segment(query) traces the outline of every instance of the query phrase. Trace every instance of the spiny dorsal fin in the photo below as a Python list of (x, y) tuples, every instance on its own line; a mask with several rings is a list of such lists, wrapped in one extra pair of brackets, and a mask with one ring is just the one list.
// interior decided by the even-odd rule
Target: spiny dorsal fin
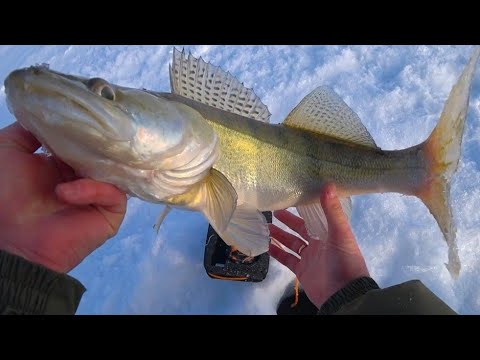
[(320, 86), (314, 90), (301, 101), (289, 114), (283, 124), (291, 127), (304, 129), (351, 143), (371, 147), (378, 149), (378, 147), (356, 113), (348, 107), (338, 94), (328, 87)]
[(266, 105), (262, 103), (253, 90), (247, 88), (230, 74), (217, 67), (205, 62), (201, 57), (197, 59), (190, 54), (186, 56), (183, 50), (180, 52), (174, 47), (173, 54), (173, 59), (170, 69), (171, 92), (216, 108), (264, 122), (269, 122), (270, 116), (271, 115)]

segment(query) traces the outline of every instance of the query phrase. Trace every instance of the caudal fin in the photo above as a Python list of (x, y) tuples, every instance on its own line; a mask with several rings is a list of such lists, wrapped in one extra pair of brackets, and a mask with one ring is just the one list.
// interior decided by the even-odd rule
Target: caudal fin
[(435, 128), (423, 145), (428, 174), (424, 183), (416, 195), (423, 201), (437, 221), (448, 245), (449, 252), (447, 268), (453, 278), (457, 278), (461, 268), (457, 245), (455, 240), (456, 230), (453, 220), (450, 202), (450, 181), (457, 168), (461, 152), (461, 146), (465, 122), (469, 101), (469, 95), (476, 64), (480, 55), (480, 48), (476, 48), (469, 62), (458, 81), (451, 91), (440, 118)]

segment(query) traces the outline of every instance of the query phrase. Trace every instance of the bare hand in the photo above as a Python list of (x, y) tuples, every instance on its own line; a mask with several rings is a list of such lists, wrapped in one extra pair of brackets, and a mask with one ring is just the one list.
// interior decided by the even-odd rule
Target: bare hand
[[(296, 216), (285, 210), (274, 212), (275, 217), (308, 241), (309, 245), (303, 248), (300, 259), (272, 244), (269, 251), (272, 256), (296, 274), (308, 298), (319, 308), (329, 297), (355, 279), (369, 275), (365, 262), (350, 227), (349, 223), (336, 194), (336, 187), (332, 184), (326, 184), (321, 194), (321, 203), (325, 213), (328, 224), (328, 238), (319, 240), (310, 239), (307, 233), (303, 219)], [(302, 239), (283, 230), (270, 223), (271, 238), (272, 237), (296, 253), (306, 243)]]
[(88, 255), (110, 238), (116, 234), (125, 214), (126, 206), (126, 195), (113, 185), (97, 182), (90, 179), (78, 179), (71, 168), (53, 157), (42, 154), (33, 154), (40, 146), (37, 140), (17, 123), (0, 130), (0, 249), (15, 254), (59, 272), (68, 272), (76, 266)]

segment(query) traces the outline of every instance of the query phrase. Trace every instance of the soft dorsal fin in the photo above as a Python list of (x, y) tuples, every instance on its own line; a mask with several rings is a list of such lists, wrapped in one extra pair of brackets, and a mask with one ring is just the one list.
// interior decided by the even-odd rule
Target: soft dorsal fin
[(183, 50), (180, 52), (174, 47), (173, 54), (173, 60), (170, 66), (170, 80), (172, 93), (182, 96), (216, 108), (264, 122), (269, 122), (270, 116), (271, 115), (266, 105), (262, 103), (253, 90), (247, 88), (230, 74), (217, 67), (205, 62), (201, 57), (197, 59), (190, 54), (186, 56)]
[(292, 110), (283, 123), (284, 125), (307, 130), (324, 135), (346, 142), (378, 149), (378, 147), (358, 116), (341, 98), (341, 97), (328, 87), (320, 86), (314, 90), (309, 94)]

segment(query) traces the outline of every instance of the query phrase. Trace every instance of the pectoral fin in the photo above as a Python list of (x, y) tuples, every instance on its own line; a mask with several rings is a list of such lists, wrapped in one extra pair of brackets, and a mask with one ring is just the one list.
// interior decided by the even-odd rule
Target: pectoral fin
[(170, 204), (185, 207), (202, 212), (217, 232), (221, 232), (226, 229), (235, 210), (237, 202), (237, 194), (235, 189), (224, 175), (215, 169), (211, 169), (209, 174), (202, 183), (198, 184), (189, 191), (183, 194), (174, 196), (166, 200)]
[(204, 214), (212, 225), (213, 226), (220, 231), (222, 231), (226, 229), (236, 208), (237, 202), (237, 195), (236, 191), (228, 180), (223, 174), (213, 168), (210, 175), (206, 180), (203, 185), (200, 192), (201, 196), (205, 199), (205, 207), (203, 211)]

